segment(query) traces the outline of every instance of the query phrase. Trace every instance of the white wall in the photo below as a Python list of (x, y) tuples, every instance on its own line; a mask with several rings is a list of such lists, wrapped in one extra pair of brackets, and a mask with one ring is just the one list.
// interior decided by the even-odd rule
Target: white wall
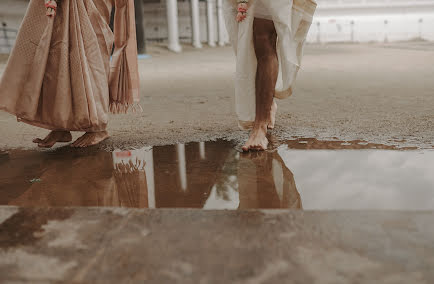
[(307, 39), (308, 42), (317, 42), (318, 38), (322, 42), (345, 42), (349, 41), (360, 42), (368, 42), (401, 41), (410, 40), (420, 38), (427, 40), (434, 41), (434, 13), (413, 13), (411, 14), (379, 14), (370, 16), (364, 15), (357, 15), (320, 17), (316, 17), (313, 24)]

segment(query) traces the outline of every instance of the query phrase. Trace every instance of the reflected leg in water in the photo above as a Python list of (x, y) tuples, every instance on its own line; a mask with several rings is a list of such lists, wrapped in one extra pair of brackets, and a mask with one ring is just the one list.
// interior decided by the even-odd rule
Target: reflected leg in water
[(219, 181), (219, 177), (228, 155), (234, 151), (229, 141), (221, 144), (211, 143), (206, 143), (202, 146), (195, 144), (179, 145), (160, 147), (154, 147), (153, 151), (154, 159), (155, 193), (156, 208), (203, 208), (211, 194), (212, 189)]
[(241, 155), (238, 167), (238, 177), (240, 202), (239, 209), (272, 208), (277, 208), (302, 209), (301, 198), (296, 186), (293, 174), (286, 166), (276, 150), (272, 153), (266, 152), (248, 153)]

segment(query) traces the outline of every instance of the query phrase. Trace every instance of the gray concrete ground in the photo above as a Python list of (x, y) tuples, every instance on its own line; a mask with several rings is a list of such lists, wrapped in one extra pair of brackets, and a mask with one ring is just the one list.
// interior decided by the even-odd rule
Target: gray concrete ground
[[(434, 79), (434, 43), (424, 42), (410, 42), (385, 45), (308, 45), (304, 60), (303, 69), (300, 73), (294, 96), (279, 103), (277, 127), (273, 134), (280, 139), (296, 136), (326, 139), (336, 137), (340, 140), (351, 140), (358, 139), (385, 144), (396, 144), (426, 148), (434, 147)], [(230, 47), (198, 50), (186, 48), (183, 54), (174, 54), (155, 46), (150, 48), (152, 58), (140, 61), (142, 113), (113, 116), (109, 128), (113, 138), (102, 145), (109, 148), (116, 147), (126, 148), (134, 146), (170, 144), (177, 142), (201, 141), (217, 138), (245, 139), (247, 134), (238, 130), (234, 108), (233, 90), (234, 58)], [(0, 113), (0, 148), (33, 147), (31, 141), (34, 136), (43, 136), (48, 132), (17, 122), (15, 118), (5, 113)]]
[[(434, 283), (434, 247), (433, 212), (356, 211), (342, 212), (260, 211), (139, 210), (115, 209), (21, 209), (13, 207), (0, 207), (0, 282), (5, 283), (286, 283)], [(386, 45), (346, 45), (308, 46), (304, 63), (304, 70), (300, 73), (296, 93), (293, 97), (280, 103), (275, 137), (281, 140), (295, 136), (345, 140), (359, 139), (374, 143), (430, 148), (434, 147), (434, 61), (434, 43), (412, 42)], [(243, 140), (247, 134), (238, 130), (233, 105), (233, 85), (234, 61), (230, 47), (198, 50), (187, 49), (183, 54), (172, 54), (159, 47), (151, 47), (152, 59), (140, 61), (143, 113), (113, 116), (109, 129), (113, 137), (100, 147), (107, 148), (124, 148), (223, 138)], [(0, 113), (0, 149), (35, 148), (30, 141), (35, 136), (43, 136), (48, 132), (16, 122), (13, 116)]]
[(434, 230), (432, 226), (433, 213), (383, 212), (337, 212), (259, 211), (227, 212), (184, 210), (173, 210), (81, 209), (22, 209), (8, 207), (0, 209), (0, 282), (6, 283), (238, 283), (434, 283)]

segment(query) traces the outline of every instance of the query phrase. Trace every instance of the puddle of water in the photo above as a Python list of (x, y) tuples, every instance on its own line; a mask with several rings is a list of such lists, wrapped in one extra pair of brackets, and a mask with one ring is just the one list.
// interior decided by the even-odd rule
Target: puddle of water
[[(345, 142), (331, 141), (327, 142), (308, 139), (300, 139), (296, 141), (289, 141), (273, 151), (244, 154), (237, 151), (230, 142), (223, 141), (156, 147), (146, 147), (138, 150), (109, 152), (99, 151), (74, 151), (70, 149), (61, 149), (49, 152), (33, 151), (12, 151), (0, 158), (0, 205), (35, 206), (40, 207), (55, 206), (113, 206), (141, 208), (170, 208), (239, 209), (272, 208), (313, 209), (325, 210), (346, 209), (434, 210), (434, 151), (406, 151), (374, 150), (369, 148), (390, 149), (360, 141)], [(334, 151), (325, 149), (360, 149)]]

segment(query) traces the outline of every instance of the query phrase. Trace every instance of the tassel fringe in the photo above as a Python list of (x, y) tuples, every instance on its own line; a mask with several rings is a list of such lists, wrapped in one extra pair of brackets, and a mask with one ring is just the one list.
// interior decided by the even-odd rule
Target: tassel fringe
[(136, 113), (143, 112), (143, 109), (139, 103), (133, 103), (131, 104), (129, 103), (111, 102), (109, 106), (109, 111), (114, 114), (127, 114), (130, 110), (131, 112), (132, 113)]
[(115, 171), (120, 174), (129, 174), (145, 170), (145, 165), (146, 165), (145, 161), (144, 161), (137, 159), (136, 160), (134, 164), (131, 160), (127, 163), (122, 162), (120, 163), (116, 163), (115, 167)]

